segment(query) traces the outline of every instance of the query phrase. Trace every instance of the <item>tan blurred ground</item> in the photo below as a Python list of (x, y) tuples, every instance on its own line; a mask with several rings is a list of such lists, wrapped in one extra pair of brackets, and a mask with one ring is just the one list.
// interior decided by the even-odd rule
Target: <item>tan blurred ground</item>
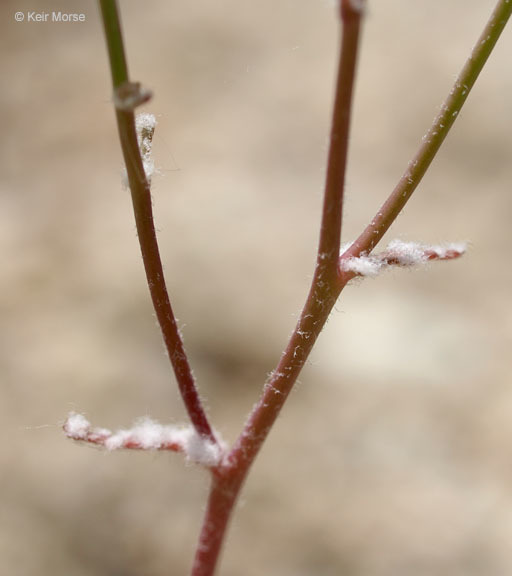
[[(231, 530), (219, 576), (506, 576), (512, 573), (512, 491), (511, 272), (512, 29), (506, 31), (433, 169), (388, 237), (426, 241), (471, 240), (472, 250), (463, 260), (414, 273), (395, 273), (347, 289), (249, 480)], [(125, 425), (147, 413), (167, 423), (184, 417), (148, 300), (127, 193), (120, 186), (121, 163), (112, 109), (105, 51), (96, 6), (91, 0), (28, 2), (19, 0), (0, 4), (1, 143), (0, 170), (1, 329), (0, 334), (0, 574), (12, 576), (182, 576), (189, 569), (207, 490), (207, 474), (184, 466), (178, 456), (142, 454), (105, 454), (64, 440), (59, 425), (70, 409), (83, 410), (94, 423), (112, 427)], [(296, 321), (313, 270), (331, 103), (337, 28), (332, 3), (326, 0), (122, 1), (131, 75), (156, 91), (150, 109), (159, 117), (154, 149), (161, 173), (155, 180), (154, 199), (162, 251), (171, 294), (211, 417), (227, 439), (233, 440)], [(493, 6), (493, 0), (390, 0), (370, 3), (361, 56), (351, 145), (344, 238), (351, 239), (374, 213), (405, 167)], [(67, 9), (87, 14), (85, 24), (15, 23), (15, 11)]]

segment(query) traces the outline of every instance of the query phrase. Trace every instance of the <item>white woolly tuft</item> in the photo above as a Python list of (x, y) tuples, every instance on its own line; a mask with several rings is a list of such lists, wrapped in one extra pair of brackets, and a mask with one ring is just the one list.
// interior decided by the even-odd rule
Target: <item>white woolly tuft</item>
[(195, 430), (191, 427), (189, 427), (187, 436), (184, 440), (184, 451), (189, 461), (211, 467), (219, 464), (224, 454), (226, 448), (224, 443), (220, 440), (218, 440), (219, 444), (215, 444), (199, 436)]
[(132, 428), (119, 430), (113, 433), (109, 429), (93, 428), (83, 415), (71, 413), (64, 426), (67, 437), (103, 446), (110, 451), (122, 449), (155, 450), (169, 450), (183, 452), (188, 461), (211, 467), (219, 464), (226, 450), (225, 444), (219, 438), (216, 444), (207, 439), (200, 436), (192, 426), (162, 425), (148, 418), (139, 419)]
[[(152, 140), (157, 122), (155, 116), (150, 113), (143, 113), (136, 116), (135, 123), (138, 144), (141, 154), (145, 174), (149, 183), (151, 183), (151, 179), (155, 171), (155, 166), (152, 157)], [(121, 175), (123, 188), (128, 189), (129, 185), (126, 171), (124, 167)]]
[(157, 122), (155, 116), (149, 113), (144, 113), (137, 115), (135, 122), (138, 142), (142, 157), (145, 174), (149, 182), (151, 178), (155, 171), (154, 162), (151, 156), (153, 136)]
[(64, 427), (66, 434), (70, 437), (77, 439), (85, 439), (91, 427), (90, 422), (81, 414), (76, 413), (72, 412), (69, 415)]
[(468, 248), (467, 243), (447, 243), (449, 244), (432, 246), (432, 249), (436, 255), (437, 254), (440, 259), (444, 259), (448, 258), (450, 254), (454, 254), (454, 253), (462, 255), (466, 252)]
[(341, 251), (341, 256), (339, 262), (339, 268), (341, 272), (351, 272), (358, 276), (376, 276), (383, 270), (391, 266), (410, 267), (426, 263), (432, 260), (450, 260), (458, 258), (466, 252), (468, 246), (464, 243), (451, 243), (444, 245), (433, 246), (412, 242), (406, 242), (399, 240), (392, 240), (384, 252), (369, 255), (362, 255), (358, 257), (344, 258), (344, 254), (351, 245), (344, 245)]
[(340, 267), (344, 272), (353, 272), (361, 276), (366, 276), (375, 277), (380, 273), (382, 266), (382, 262), (370, 256), (362, 256), (341, 260)]
[(153, 134), (157, 123), (155, 116), (151, 113), (142, 113), (137, 115), (135, 120), (136, 126), (136, 130), (138, 134), (145, 132)]
[(386, 249), (386, 254), (395, 259), (399, 265), (410, 266), (424, 262), (428, 259), (424, 251), (427, 247), (415, 242), (406, 242), (396, 239), (389, 243)]

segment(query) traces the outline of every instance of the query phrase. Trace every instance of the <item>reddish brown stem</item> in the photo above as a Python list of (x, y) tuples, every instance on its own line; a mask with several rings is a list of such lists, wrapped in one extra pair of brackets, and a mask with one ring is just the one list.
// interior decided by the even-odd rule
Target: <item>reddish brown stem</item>
[[(360, 12), (353, 9), (349, 1), (344, 0), (341, 4), (342, 34), (336, 90), (330, 136), (330, 143), (319, 244), (317, 255), (317, 273), (323, 275), (329, 275), (336, 271), (340, 248), (343, 207), (344, 186), (348, 153), (348, 146), (352, 98), (355, 75), (359, 31), (361, 16)], [(319, 283), (319, 278), (314, 278), (313, 285)]]
[(233, 470), (220, 469), (217, 471), (213, 471), (208, 501), (195, 558), (191, 574), (193, 576), (213, 576), (225, 536), (229, 520), (233, 511), (236, 500), (244, 480), (244, 476)]
[[(355, 274), (350, 272), (340, 274), (338, 268), (344, 180), (347, 154), (351, 100), (357, 51), (360, 20), (363, 3), (359, 0), (342, 0), (340, 7), (343, 35), (332, 127), (328, 169), (316, 270), (307, 300), (297, 325), (277, 367), (265, 385), (262, 397), (253, 410), (241, 434), (218, 473), (224, 472), (230, 480), (225, 482), (220, 475), (214, 477), (192, 576), (212, 576), (214, 572), (226, 528), (239, 491), (248, 472), (282, 407), (314, 345), (342, 289)], [(510, 0), (500, 0), (480, 39), (446, 103), (405, 174), (380, 212), (357, 241), (342, 257), (350, 258), (374, 247), (398, 215), (433, 159), (466, 98), (467, 94), (494, 45), (510, 14)], [(472, 66), (472, 60), (476, 58), (477, 66)]]
[[(191, 576), (213, 576), (227, 526), (239, 492), (250, 468), (308, 357), (342, 289), (354, 273), (341, 273), (338, 264), (351, 104), (363, 0), (340, 0), (340, 10), (343, 33), (330, 142), (330, 148), (319, 245), (313, 282), (298, 323), (278, 365), (265, 385), (262, 396), (250, 416), (245, 427), (231, 451), (221, 464), (212, 468), (212, 481), (209, 499)], [(118, 125), (130, 184), (144, 263), (153, 302), (179, 386), (192, 421), (198, 432), (216, 442), (202, 407), (167, 295), (154, 227), (149, 186), (145, 176), (136, 137), (133, 110), (121, 103), (117, 108)], [(342, 255), (343, 260), (372, 250), (406, 203), (433, 159), (453, 122), (512, 11), (512, 0), (500, 0), (494, 13), (450, 95), (423, 144), (396, 188), (372, 222), (354, 244)], [(128, 81), (115, 0), (99, 0), (103, 12), (115, 90)]]
[(310, 291), (298, 323), (279, 363), (266, 384), (261, 399), (255, 407), (242, 433), (229, 456), (231, 465), (236, 466), (252, 462), (278, 415), (333, 307), (341, 290), (338, 280), (338, 263), (340, 242), (344, 186), (348, 147), (350, 116), (358, 46), (361, 15), (360, 10), (353, 8), (351, 3), (346, 0), (342, 2), (342, 36), (330, 142), (330, 147), (320, 235), (315, 273)]
[(330, 140), (330, 147), (319, 244), (315, 272), (310, 292), (296, 328), (277, 367), (265, 385), (263, 394), (250, 416), (240, 436), (228, 456), (224, 465), (213, 477), (208, 507), (206, 511), (193, 570), (191, 576), (212, 576), (214, 572), (226, 528), (238, 494), (249, 469), (278, 415), (333, 307), (341, 290), (338, 277), (338, 268), (343, 202), (343, 194), (347, 157), (351, 106), (358, 46), (361, 13), (347, 1), (343, 1), (341, 14), (342, 20), (342, 37)]
[(216, 441), (205, 413), (203, 409), (184, 347), (177, 325), (168, 295), (155, 230), (152, 209), (150, 187), (145, 175), (137, 139), (133, 112), (116, 110), (120, 139), (127, 170), (141, 252), (151, 297), (167, 350), (183, 400), (193, 424), (200, 434), (206, 436), (212, 441)]
[(183, 400), (191, 420), (198, 433), (217, 443), (213, 432), (201, 403), (197, 389), (169, 299), (164, 276), (155, 230), (152, 210), (150, 186), (145, 174), (136, 134), (135, 124), (134, 107), (148, 98), (147, 93), (143, 94), (138, 85), (130, 82), (127, 67), (116, 0), (100, 0), (100, 4), (110, 60), (118, 129), (120, 140), (128, 177), (142, 257), (152, 301), (163, 336), (166, 347)]

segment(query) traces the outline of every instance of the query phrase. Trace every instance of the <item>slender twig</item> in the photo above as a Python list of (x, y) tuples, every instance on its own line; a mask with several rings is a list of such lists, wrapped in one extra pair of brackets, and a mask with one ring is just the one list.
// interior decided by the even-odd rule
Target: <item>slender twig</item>
[(137, 84), (130, 83), (126, 61), (117, 5), (115, 0), (99, 0), (107, 43), (114, 91), (118, 129), (129, 182), (139, 241), (148, 284), (153, 304), (182, 397), (192, 423), (199, 434), (216, 443), (215, 437), (202, 405), (170, 302), (165, 282), (153, 219), (150, 188), (144, 169), (136, 133), (134, 107), (148, 97)]
[(342, 5), (342, 41), (340, 47), (339, 65), (330, 142), (330, 147), (320, 235), (315, 272), (309, 294), (299, 320), (281, 360), (267, 382), (262, 396), (249, 418), (244, 430), (230, 454), (230, 461), (235, 466), (239, 460), (252, 460), (278, 415), (317, 338), (320, 333), (339, 294), (338, 267), (341, 227), (343, 194), (349, 135), (349, 125), (360, 29), (361, 11), (348, 0), (343, 0)]
[[(354, 76), (362, 2), (358, 0), (342, 0), (341, 7), (343, 40), (340, 58), (337, 93), (335, 101), (328, 172), (316, 269), (309, 295), (297, 325), (277, 367), (265, 385), (262, 396), (252, 412), (241, 434), (228, 456), (225, 465), (214, 471), (208, 506), (205, 514), (192, 576), (212, 576), (214, 572), (226, 528), (238, 494), (250, 467), (268, 434), (315, 343), (341, 291), (356, 274), (338, 269), (338, 276), (332, 270), (333, 254), (332, 250), (339, 242), (341, 227), (343, 188), (347, 148), (352, 87)], [(506, 23), (511, 11), (510, 0), (500, 0), (452, 91), (404, 176), (380, 212), (387, 213), (386, 219), (380, 213), (355, 244), (345, 254), (345, 259), (359, 256), (366, 250), (371, 250), (396, 218), (424, 174), (457, 116), (469, 92)], [(344, 132), (338, 132), (334, 126), (343, 126)]]
[(336, 90), (330, 136), (330, 142), (321, 226), (317, 257), (317, 277), (313, 280), (313, 284), (318, 284), (321, 277), (335, 273), (340, 249), (344, 188), (347, 161), (352, 97), (354, 83), (361, 12), (352, 8), (349, 1), (341, 1), (342, 34)]
[(330, 141), (330, 148), (320, 236), (315, 273), (309, 295), (296, 328), (278, 366), (265, 385), (262, 397), (255, 407), (241, 434), (227, 458), (225, 466), (214, 472), (208, 505), (204, 519), (193, 569), (192, 576), (211, 576), (214, 572), (226, 528), (238, 494), (251, 464), (275, 421), (313, 346), (340, 292), (338, 285), (338, 260), (339, 256), (344, 184), (348, 146), (350, 115), (358, 46), (361, 10), (347, 0), (342, 1), (342, 38)]
[(221, 442), (214, 444), (206, 436), (200, 436), (192, 425), (162, 425), (148, 418), (140, 418), (131, 428), (114, 431), (104, 428), (93, 427), (84, 415), (72, 412), (64, 422), (63, 429), (67, 437), (76, 441), (105, 448), (110, 451), (117, 450), (151, 450), (180, 452), (184, 454), (189, 461), (204, 465), (209, 468), (214, 468), (218, 466), (224, 455), (224, 450)]
[[(211, 468), (212, 478), (209, 499), (191, 576), (213, 576), (226, 529), (238, 495), (250, 467), (269, 432), (312, 349), (342, 289), (358, 272), (339, 264), (340, 239), (351, 105), (357, 55), (360, 22), (364, 0), (340, 0), (342, 37), (319, 246), (312, 285), (299, 321), (277, 366), (264, 386), (262, 397), (253, 410), (240, 436), (230, 452), (218, 465)], [(152, 298), (177, 379), (192, 421), (197, 431), (215, 441), (214, 437), (201, 405), (166, 292), (153, 222), (149, 186), (145, 176), (135, 131), (133, 107), (146, 97), (137, 85), (129, 84), (116, 5), (113, 0), (100, 0), (110, 56), (119, 131), (126, 164), (143, 258)], [(491, 18), (433, 125), (397, 186), (369, 226), (341, 257), (342, 263), (372, 251), (407, 202), (435, 156), (466, 99), (468, 94), (512, 12), (512, 0), (499, 0)], [(387, 265), (402, 265), (405, 255), (392, 252), (380, 258)], [(431, 259), (427, 250), (420, 259)], [(446, 258), (456, 256), (447, 253)]]
[[(458, 116), (460, 111), (501, 34), (512, 12), (512, 0), (499, 0), (494, 10), (463, 68), (457, 78), (449, 95), (442, 105), (440, 110), (431, 127), (425, 135), (417, 152), (408, 165), (406, 170), (392, 193), (363, 232), (344, 254), (343, 258), (358, 256), (363, 253), (370, 253), (378, 243), (404, 207), (422, 179)], [(343, 278), (341, 283), (346, 283), (347, 278)]]

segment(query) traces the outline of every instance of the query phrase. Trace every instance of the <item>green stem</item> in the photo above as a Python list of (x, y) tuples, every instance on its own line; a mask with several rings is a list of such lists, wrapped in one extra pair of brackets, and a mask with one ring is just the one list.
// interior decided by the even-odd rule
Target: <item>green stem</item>
[[(167, 350), (183, 400), (192, 422), (198, 433), (206, 437), (213, 442), (217, 442), (202, 405), (170, 302), (165, 282), (153, 218), (150, 186), (145, 174), (136, 132), (133, 107), (120, 108), (117, 104), (116, 113), (119, 135), (128, 177), (141, 252), (151, 297)], [(123, 87), (138, 87), (130, 84), (125, 56), (118, 9), (115, 0), (99, 0), (108, 50), (114, 91), (114, 102)]]
[(124, 48), (120, 22), (116, 1), (114, 0), (100, 0), (100, 6), (109, 56), (111, 71), (113, 85), (115, 89), (128, 80), (128, 71)]

